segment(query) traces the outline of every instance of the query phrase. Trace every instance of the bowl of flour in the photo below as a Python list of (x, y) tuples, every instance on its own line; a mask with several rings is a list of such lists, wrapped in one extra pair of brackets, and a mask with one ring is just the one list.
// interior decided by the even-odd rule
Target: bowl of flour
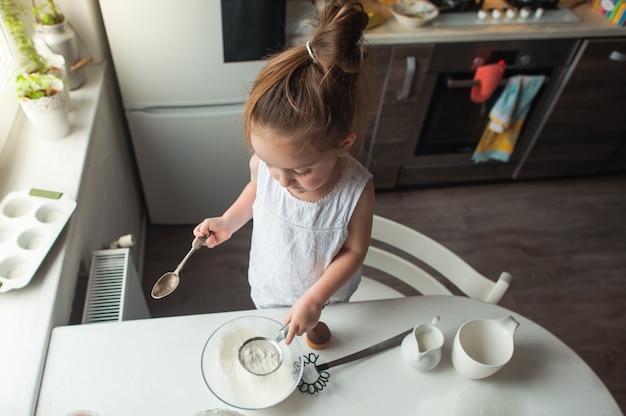
[(247, 340), (253, 337), (265, 337), (275, 339), (282, 326), (278, 321), (262, 316), (243, 316), (230, 321), (216, 329), (207, 341), (202, 352), (201, 365), (203, 377), (208, 387), (215, 396), (228, 405), (242, 409), (261, 409), (273, 406), (281, 402), (291, 395), (296, 388), (302, 376), (303, 368), (303, 354), (298, 339), (294, 338), (291, 344), (287, 346), (283, 340), (279, 345), (283, 353), (283, 362), (275, 372), (262, 376), (255, 375), (247, 371), (239, 362), (238, 353), (240, 346)]

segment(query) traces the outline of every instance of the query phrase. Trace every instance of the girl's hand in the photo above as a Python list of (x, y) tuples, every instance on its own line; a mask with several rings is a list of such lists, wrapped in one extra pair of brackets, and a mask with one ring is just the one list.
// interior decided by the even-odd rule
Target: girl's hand
[(210, 235), (203, 245), (209, 248), (212, 248), (231, 238), (232, 233), (226, 225), (223, 217), (215, 217), (213, 218), (207, 218), (193, 229), (193, 233), (195, 237), (202, 237), (208, 235)]
[(316, 326), (320, 317), (323, 304), (319, 305), (311, 298), (303, 295), (291, 308), (285, 321), (283, 324), (290, 323), (289, 331), (285, 339), (286, 344), (289, 345), (296, 335), (302, 335)]

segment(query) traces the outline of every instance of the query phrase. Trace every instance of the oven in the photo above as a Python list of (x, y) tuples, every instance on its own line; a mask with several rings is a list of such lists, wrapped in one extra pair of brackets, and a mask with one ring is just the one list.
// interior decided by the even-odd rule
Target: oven
[[(559, 82), (572, 60), (579, 41), (574, 39), (556, 39), (550, 40), (436, 44), (429, 66), (423, 91), (423, 96), (416, 108), (410, 143), (397, 182), (398, 186), (507, 179), (511, 179), (518, 164), (531, 144), (541, 122), (542, 115), (546, 114)], [(521, 75), (544, 75), (546, 79), (534, 99), (509, 162), (472, 162), (471, 157), (487, 125), (489, 113), (510, 76)], [(498, 88), (486, 102), (476, 103), (470, 99), (470, 91), (475, 83), (474, 76), (477, 66), (502, 61), (506, 63), (506, 70)]]

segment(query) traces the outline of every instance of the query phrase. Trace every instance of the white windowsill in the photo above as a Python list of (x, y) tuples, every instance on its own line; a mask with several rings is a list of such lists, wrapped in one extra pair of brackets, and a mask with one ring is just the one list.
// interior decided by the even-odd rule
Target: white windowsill
[[(21, 289), (0, 293), (0, 371), (0, 415), (30, 415), (34, 414), (51, 329), (55, 326), (67, 324), (80, 260), (80, 249), (72, 243), (77, 231), (75, 223), (71, 219), (28, 285)], [(71, 114), (72, 130), (66, 138), (52, 141), (38, 138), (21, 111), (16, 118), (16, 124), (0, 155), (0, 198), (4, 198), (8, 193), (24, 189), (37, 188), (62, 192), (74, 200), (78, 199), (100, 98), (103, 91), (105, 65), (93, 65), (87, 68), (87, 83), (71, 93)]]

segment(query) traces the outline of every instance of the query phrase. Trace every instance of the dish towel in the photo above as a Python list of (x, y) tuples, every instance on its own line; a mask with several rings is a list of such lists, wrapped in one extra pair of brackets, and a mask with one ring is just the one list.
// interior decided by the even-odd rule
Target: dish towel
[(503, 91), (490, 112), (489, 116), (490, 120), (473, 154), (472, 160), (477, 163), (492, 160), (508, 162), (511, 154), (514, 149), (525, 119), (530, 109), (531, 104), (546, 77), (542, 75), (531, 76), (519, 75), (510, 77)]

